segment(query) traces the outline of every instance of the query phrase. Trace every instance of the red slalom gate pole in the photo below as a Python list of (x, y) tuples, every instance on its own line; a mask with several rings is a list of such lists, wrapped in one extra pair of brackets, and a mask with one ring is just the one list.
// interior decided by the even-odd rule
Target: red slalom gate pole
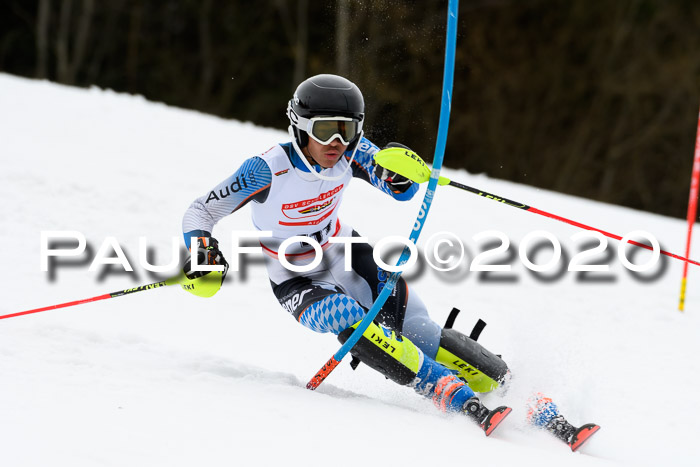
[(73, 306), (96, 301), (119, 297), (125, 295), (166, 286), (178, 284), (180, 280), (180, 276), (177, 276), (164, 281), (153, 283), (106, 294), (80, 300), (63, 303), (24, 311), (4, 315), (0, 315), (0, 319), (4, 319), (41, 312), (45, 311)]
[[(692, 231), (696, 218), (698, 199), (698, 190), (700, 182), (700, 113), (698, 119), (698, 125), (696, 133), (696, 141), (693, 166), (691, 179), (687, 218), (688, 225), (687, 232), (687, 238), (685, 256), (688, 257), (690, 253), (691, 243)], [(686, 262), (683, 267), (683, 271), (679, 301), (679, 311), (684, 311), (686, 288), (687, 283), (688, 263)]]

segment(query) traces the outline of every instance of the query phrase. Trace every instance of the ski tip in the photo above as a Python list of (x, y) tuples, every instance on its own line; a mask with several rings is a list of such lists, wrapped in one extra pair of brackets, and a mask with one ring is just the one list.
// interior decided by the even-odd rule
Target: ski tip
[(502, 421), (511, 413), (512, 409), (509, 407), (501, 406), (493, 410), (492, 410), (486, 419), (481, 425), (484, 430), (486, 436), (489, 436)]
[(593, 424), (587, 424), (580, 427), (574, 434), (569, 444), (573, 453), (576, 451), (588, 441), (600, 428), (600, 426)]

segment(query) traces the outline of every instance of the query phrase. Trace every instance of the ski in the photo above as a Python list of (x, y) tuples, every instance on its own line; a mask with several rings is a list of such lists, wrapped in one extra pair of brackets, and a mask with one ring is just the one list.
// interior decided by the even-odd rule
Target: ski
[(528, 401), (528, 411), (527, 420), (534, 426), (547, 431), (568, 445), (571, 449), (574, 452), (581, 448), (601, 427), (596, 424), (590, 423), (577, 427), (571, 424), (560, 412), (556, 404), (548, 397), (541, 393), (534, 393)]
[(486, 436), (489, 436), (495, 429), (512, 411), (511, 407), (501, 406), (495, 409), (491, 410), (488, 415), (480, 424), (481, 427), (484, 431)]
[(597, 424), (589, 423), (577, 428), (570, 423), (559, 413), (549, 421), (544, 428), (556, 437), (567, 444), (571, 448), (572, 452), (576, 451), (588, 441), (600, 428)]
[(591, 423), (582, 426), (577, 429), (576, 430), (569, 441), (566, 442), (571, 447), (572, 453), (576, 451), (588, 441), (600, 428), (598, 425)]

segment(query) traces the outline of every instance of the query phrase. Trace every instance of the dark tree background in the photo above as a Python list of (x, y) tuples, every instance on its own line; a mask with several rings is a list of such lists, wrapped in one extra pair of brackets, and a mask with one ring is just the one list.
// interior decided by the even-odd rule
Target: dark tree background
[[(700, 99), (700, 1), (691, 0), (461, 0), (457, 62), (447, 165), (563, 192), (680, 217), (685, 215)], [(152, 100), (283, 129), (287, 126), (284, 109), (297, 83), (310, 75), (327, 72), (343, 74), (361, 86), (367, 102), (368, 135), (380, 145), (394, 139), (408, 144), (431, 161), (439, 113), (445, 35), (446, 1), (335, 0), (331, 1), (290, 0), (229, 1), (221, 0), (0, 0), (0, 71), (81, 86), (94, 85), (143, 95)]]

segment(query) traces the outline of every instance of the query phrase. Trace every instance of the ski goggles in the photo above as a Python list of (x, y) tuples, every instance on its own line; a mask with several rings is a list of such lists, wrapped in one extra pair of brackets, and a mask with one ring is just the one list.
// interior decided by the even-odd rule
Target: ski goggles
[(310, 137), (322, 145), (326, 145), (333, 141), (335, 138), (339, 138), (343, 145), (349, 145), (360, 133), (362, 129), (362, 121), (346, 117), (314, 117), (310, 119), (298, 117), (297, 127), (301, 129), (304, 129)]

